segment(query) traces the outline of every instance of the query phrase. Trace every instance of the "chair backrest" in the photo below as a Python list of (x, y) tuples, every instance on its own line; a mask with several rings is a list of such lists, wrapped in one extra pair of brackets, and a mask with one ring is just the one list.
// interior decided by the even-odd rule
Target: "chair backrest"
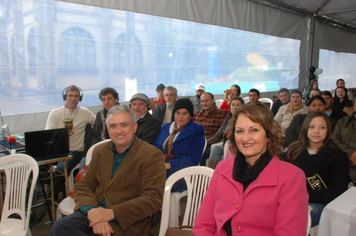
[(269, 98), (261, 98), (258, 100), (262, 103), (266, 103), (269, 104), (269, 109), (272, 109), (273, 104), (273, 100)]
[(243, 97), (242, 99), (244, 100), (244, 104), (246, 104), (250, 102), (249, 97)]
[(106, 139), (101, 141), (97, 143), (96, 143), (89, 148), (86, 156), (86, 161), (85, 159), (86, 163), (84, 164), (89, 165), (90, 161), (91, 161), (93, 152), (96, 146), (97, 146), (103, 143), (109, 142), (112, 140), (110, 139)]
[(213, 174), (214, 170), (208, 167), (202, 166), (194, 166), (180, 170), (173, 174), (166, 180), (165, 189), (162, 207), (162, 213), (160, 229), (160, 236), (165, 234), (168, 227), (170, 210), (171, 193), (172, 187), (178, 180), (183, 179), (185, 180), (187, 187), (187, 200), (186, 207), (183, 219), (182, 225), (186, 225), (193, 226), (194, 219), (197, 214), (210, 182), (210, 180)]
[(219, 108), (220, 108), (221, 104), (225, 101), (222, 99), (216, 99), (215, 102), (216, 107)]
[(313, 208), (314, 207), (308, 206), (308, 220), (307, 229), (306, 236), (309, 236), (311, 228), (311, 222), (312, 224), (311, 219), (311, 212)]
[[(30, 156), (25, 154), (13, 154), (0, 158), (1, 174), (4, 172), (6, 180), (4, 204), (1, 219), (1, 224), (5, 225), (8, 223), (15, 224), (26, 232), (26, 236), (29, 229), (29, 223), (32, 204), (34, 190), (37, 179), (38, 178), (39, 170), (37, 162)], [(19, 216), (19, 218), (10, 218), (8, 217), (15, 214)], [(30, 182), (30, 187), (28, 192), (28, 185), (30, 176), (32, 178)]]

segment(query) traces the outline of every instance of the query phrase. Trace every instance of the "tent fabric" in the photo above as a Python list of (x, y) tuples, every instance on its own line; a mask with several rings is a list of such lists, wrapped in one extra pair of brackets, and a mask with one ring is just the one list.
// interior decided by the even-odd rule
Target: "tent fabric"
[[(304, 10), (304, 14), (294, 14), (290, 12), (279, 10), (277, 4), (273, 7), (260, 4), (257, 2), (266, 2), (268, 1), (229, 0), (118, 0), (57, 0), (59, 1), (134, 12), (178, 19), (232, 28), (270, 35), (300, 40), (300, 60), (299, 89), (303, 91), (308, 81), (308, 69), (311, 64), (318, 67), (319, 59), (319, 49), (331, 50), (337, 52), (356, 53), (355, 34), (342, 29), (338, 27), (333, 27), (322, 22), (314, 21), (314, 17), (311, 13), (320, 10), (319, 14), (323, 14), (330, 17), (336, 15), (331, 13), (336, 11), (340, 12), (338, 20), (353, 23), (352, 19), (356, 18), (351, 11), (345, 11), (343, 12), (339, 9), (355, 9), (356, 2), (347, 0), (331, 0), (324, 8), (320, 9), (323, 4), (324, 0), (317, 0), (313, 1), (303, 0), (288, 0), (283, 2), (299, 7)], [(42, 113), (20, 115), (4, 117), (4, 123), (8, 123), (14, 133), (22, 133), (25, 131), (43, 129), (48, 113)], [(271, 4), (281, 2), (281, 1), (270, 0)], [(99, 108), (95, 107), (90, 109), (96, 112)]]

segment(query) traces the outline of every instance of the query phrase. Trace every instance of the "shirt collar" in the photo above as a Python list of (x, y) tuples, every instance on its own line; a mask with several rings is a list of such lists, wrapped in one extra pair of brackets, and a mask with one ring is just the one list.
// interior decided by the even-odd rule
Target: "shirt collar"
[[(115, 154), (120, 154), (117, 150), (115, 145), (112, 141), (111, 149), (114, 153)], [(125, 153), (126, 154), (130, 149), (133, 145), (136, 140), (136, 137), (134, 137), (134, 139), (127, 149), (122, 153)]]

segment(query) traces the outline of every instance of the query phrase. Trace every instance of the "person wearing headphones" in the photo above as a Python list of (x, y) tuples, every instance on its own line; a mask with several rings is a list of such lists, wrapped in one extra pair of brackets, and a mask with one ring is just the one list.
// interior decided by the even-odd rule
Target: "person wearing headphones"
[(161, 126), (160, 122), (149, 113), (150, 107), (150, 100), (146, 95), (141, 93), (136, 93), (138, 94), (133, 95), (130, 100), (130, 104), (131, 110), (135, 116), (136, 122), (138, 126), (135, 135), (139, 138), (151, 144), (153, 144), (157, 138), (161, 130)]
[[(50, 129), (65, 128), (65, 120), (71, 119), (73, 126), (73, 132), (70, 133), (69, 142), (69, 146), (70, 154), (73, 158), (66, 161), (67, 168), (68, 174), (79, 163), (82, 157), (84, 148), (84, 144), (85, 128), (88, 123), (94, 126), (95, 119), (95, 115), (87, 108), (78, 106), (79, 102), (82, 101), (83, 95), (82, 90), (78, 87), (74, 85), (70, 85), (63, 90), (62, 95), (65, 102), (64, 106), (55, 109), (50, 112), (46, 124), (45, 129)], [(65, 194), (65, 189), (64, 178), (57, 178), (55, 182), (55, 191), (54, 196), (57, 201), (59, 191), (63, 191)], [(57, 166), (57, 170), (62, 171), (64, 170), (63, 163), (59, 162)]]

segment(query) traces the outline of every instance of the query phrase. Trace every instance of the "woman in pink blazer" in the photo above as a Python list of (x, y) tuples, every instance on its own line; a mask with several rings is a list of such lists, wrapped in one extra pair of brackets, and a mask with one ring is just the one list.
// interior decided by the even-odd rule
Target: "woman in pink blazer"
[(238, 153), (235, 158), (230, 158), (220, 162), (215, 171), (206, 194), (194, 223), (193, 232), (195, 236), (223, 235), (274, 236), (287, 236), (291, 235), (306, 236), (308, 213), (308, 200), (304, 173), (298, 168), (288, 163), (279, 160), (278, 156), (281, 151), (281, 138), (279, 125), (273, 120), (273, 114), (264, 105), (256, 103), (247, 105), (241, 108), (233, 115), (230, 136), (231, 148)]

